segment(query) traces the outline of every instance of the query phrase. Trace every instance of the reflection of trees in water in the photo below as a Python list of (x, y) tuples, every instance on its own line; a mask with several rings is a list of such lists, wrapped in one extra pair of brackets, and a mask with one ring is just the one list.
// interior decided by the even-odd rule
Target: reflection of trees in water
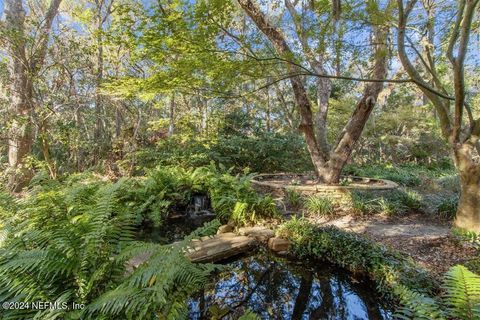
[(267, 256), (260, 255), (233, 262), (228, 269), (214, 277), (212, 285), (207, 287), (191, 304), (191, 319), (204, 319), (209, 318), (209, 313), (216, 312), (223, 319), (236, 319), (248, 309), (256, 313), (263, 319), (383, 319), (381, 306), (375, 299), (375, 295), (363, 285), (352, 283), (348, 277), (327, 268), (313, 269), (288, 263), (282, 260), (278, 261)]

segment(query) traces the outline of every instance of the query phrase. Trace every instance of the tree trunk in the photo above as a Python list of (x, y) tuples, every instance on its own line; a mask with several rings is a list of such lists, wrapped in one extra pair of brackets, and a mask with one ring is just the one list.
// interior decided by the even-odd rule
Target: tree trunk
[[(304, 135), (307, 147), (317, 176), (321, 176), (325, 159), (320, 150), (315, 136), (313, 118), (311, 104), (309, 100), (301, 76), (293, 76), (288, 79), (292, 87), (296, 104), (300, 114), (301, 120), (299, 128)], [(269, 39), (279, 54), (287, 56), (292, 56), (293, 54), (284, 37), (274, 26), (272, 26), (260, 9), (252, 0), (236, 0), (243, 9), (250, 17), (257, 26)], [(287, 64), (287, 68), (288, 72), (294, 74), (299, 72), (298, 68), (292, 64)]]
[(40, 122), (39, 127), (39, 134), (43, 156), (48, 168), (50, 176), (52, 179), (56, 179), (56, 170), (54, 161), (51, 159), (50, 154), (50, 147), (48, 137), (48, 119), (44, 119)]
[(11, 35), (6, 48), (10, 58), (9, 63), (11, 104), (9, 109), (12, 116), (12, 123), (9, 131), (8, 152), (9, 167), (6, 172), (9, 177), (8, 188), (14, 192), (18, 192), (28, 184), (33, 174), (32, 170), (28, 168), (25, 162), (26, 158), (31, 152), (33, 141), (32, 121), (33, 101), (33, 82), (44, 62), (52, 23), (60, 4), (61, 0), (53, 0), (42, 20), (37, 41), (33, 44), (36, 48), (35, 52), (27, 58), (26, 52), (25, 21), (25, 11), (21, 0), (6, 0), (5, 5), (6, 26)]
[(169, 137), (173, 136), (174, 132), (175, 122), (175, 95), (173, 92), (172, 94), (169, 106), (169, 122), (168, 135)]
[(97, 8), (98, 12), (97, 13), (97, 65), (95, 101), (95, 127), (94, 134), (95, 142), (98, 146), (96, 151), (100, 151), (100, 145), (103, 144), (103, 136), (104, 130), (102, 118), (103, 114), (102, 96), (100, 91), (100, 87), (102, 83), (103, 79), (103, 69), (104, 65), (103, 54), (103, 43), (102, 38), (103, 24), (103, 20), (101, 14), (101, 8)]
[[(268, 87), (266, 90), (267, 105), (266, 116), (266, 129), (269, 134), (271, 131), (271, 110), (270, 95), (270, 91)], [(270, 79), (269, 81), (271, 81)]]
[(476, 232), (480, 232), (480, 164), (474, 162), (472, 154), (475, 152), (474, 147), (470, 144), (465, 143), (455, 150), (455, 162), (460, 175), (461, 192), (456, 215), (454, 223), (455, 227)]
[(120, 139), (121, 135), (121, 134), (123, 119), (121, 111), (120, 106), (117, 105), (115, 111), (115, 135), (116, 139)]
[(327, 134), (327, 119), (329, 104), (329, 100), (331, 92), (331, 83), (329, 79), (325, 79), (319, 78), (317, 81), (317, 104), (319, 109), (317, 113), (317, 130), (316, 134), (317, 138), (317, 142), (321, 151), (324, 155), (328, 155), (330, 150), (328, 143)]
[(206, 136), (208, 131), (208, 100), (206, 99), (201, 99), (200, 104), (201, 102), (201, 131), (202, 135)]
[(33, 136), (31, 118), (32, 108), (33, 104), (32, 100), (33, 96), (32, 79), (29, 75), (28, 64), (26, 56), (25, 44), (26, 44), (24, 31), (25, 13), (21, 0), (8, 0), (5, 2), (6, 24), (14, 36), (7, 42), (8, 46), (7, 50), (10, 56), (9, 63), (9, 71), (11, 79), (10, 86), (11, 97), (10, 98), (10, 113), (12, 116), (12, 123), (9, 131), (8, 150), (8, 157), (9, 167), (6, 174), (9, 176), (8, 187), (12, 192), (17, 192), (27, 185), (32, 176), (31, 170), (26, 167), (25, 160), (30, 153), (33, 142)]

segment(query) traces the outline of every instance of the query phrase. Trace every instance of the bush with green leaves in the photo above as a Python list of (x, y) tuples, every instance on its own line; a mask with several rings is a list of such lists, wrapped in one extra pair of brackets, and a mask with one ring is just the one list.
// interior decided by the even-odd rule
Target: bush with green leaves
[(457, 209), (459, 198), (458, 194), (453, 195), (444, 195), (437, 206), (437, 212), (439, 216), (443, 219), (447, 220), (451, 220), (455, 217)]
[(306, 198), (304, 205), (306, 211), (311, 214), (323, 216), (328, 216), (333, 214), (335, 210), (335, 202), (331, 199), (327, 197), (323, 197), (318, 195), (311, 195)]
[(380, 292), (395, 297), (392, 293), (394, 287), (401, 284), (408, 288), (423, 292), (432, 293), (436, 288), (434, 281), (430, 278), (427, 272), (417, 265), (405, 255), (388, 249), (384, 246), (353, 233), (346, 232), (334, 227), (320, 227), (310, 224), (307, 220), (294, 218), (282, 224), (278, 230), (277, 235), (290, 241), (291, 245), (289, 249), (292, 254), (300, 259), (318, 259), (327, 261), (355, 273), (365, 274), (375, 281)]
[[(214, 233), (220, 224), (216, 220), (175, 246), (135, 242), (135, 215), (123, 201), (124, 191), (129, 185), (125, 179), (113, 184), (104, 182), (86, 183), (76, 182), (71, 185), (43, 190), (34, 188), (18, 205), (15, 212), (11, 212), (5, 224), (9, 226), (4, 240), (0, 246), (0, 301), (49, 301), (68, 305), (69, 309), (23, 310), (0, 310), (0, 319), (101, 319), (178, 318), (186, 315), (187, 308), (186, 303), (188, 296), (199, 289), (207, 279), (214, 266), (193, 264), (183, 255), (192, 238)], [(148, 261), (133, 271), (127, 271), (127, 261), (141, 254), (148, 253)], [(71, 309), (72, 303), (85, 304), (85, 309), (77, 310)], [(22, 216), (21, 221), (17, 220), (16, 215)]]
[(444, 276), (443, 284), (439, 287), (426, 271), (416, 264), (408, 257), (400, 253), (388, 249), (382, 245), (355, 234), (346, 232), (334, 227), (320, 227), (313, 225), (302, 219), (293, 219), (280, 226), (277, 235), (289, 240), (291, 245), (289, 249), (291, 254), (302, 259), (308, 258), (325, 260), (355, 273), (365, 274), (377, 283), (377, 289), (401, 305), (395, 316), (402, 319), (436, 319), (440, 320), (453, 319), (480, 319), (480, 276), (459, 265), (451, 268)]
[(223, 133), (214, 138), (206, 138), (177, 135), (160, 140), (156, 145), (143, 148), (131, 155), (132, 159), (126, 158), (123, 162), (135, 161), (138, 172), (142, 173), (145, 168), (152, 168), (158, 165), (167, 166), (197, 167), (208, 166), (212, 161), (218, 165), (222, 165), (227, 168), (235, 168), (236, 173), (241, 172), (247, 168), (253, 172), (301, 172), (313, 170), (303, 139), (298, 134), (275, 133), (257, 132), (250, 135), (238, 133)]

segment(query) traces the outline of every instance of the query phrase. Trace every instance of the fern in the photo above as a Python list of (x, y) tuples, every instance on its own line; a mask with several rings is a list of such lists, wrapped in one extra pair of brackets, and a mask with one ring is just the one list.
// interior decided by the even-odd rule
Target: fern
[(444, 300), (452, 317), (463, 319), (480, 319), (480, 277), (473, 273), (463, 266), (458, 265), (453, 267), (445, 274), (444, 279), (443, 287), (446, 291), (444, 298)]
[(441, 301), (436, 300), (425, 295), (411, 290), (404, 286), (400, 285), (396, 285), (394, 289), (395, 293), (401, 300), (402, 306), (397, 312), (397, 317), (404, 319), (423, 319), (427, 320), (434, 319), (449, 319), (453, 318), (470, 320), (475, 319), (480, 319), (480, 277), (473, 273), (463, 266), (458, 265), (451, 268), (444, 276), (444, 280), (442, 288), (446, 291)]
[(404, 319), (433, 320), (442, 320), (446, 319), (444, 312), (441, 309), (437, 301), (423, 294), (411, 290), (405, 286), (401, 285), (397, 285), (394, 289), (396, 295), (400, 298), (400, 302), (402, 303), (402, 307), (397, 310), (395, 314), (397, 318)]

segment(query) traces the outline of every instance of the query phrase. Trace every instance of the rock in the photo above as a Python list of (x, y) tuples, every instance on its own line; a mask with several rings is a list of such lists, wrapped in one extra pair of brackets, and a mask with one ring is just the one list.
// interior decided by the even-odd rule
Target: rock
[(268, 241), (268, 245), (269, 249), (275, 252), (288, 251), (289, 245), (289, 241), (281, 238), (275, 237), (274, 238), (270, 238)]
[(253, 227), (244, 227), (240, 228), (238, 233), (241, 235), (246, 236), (252, 237), (259, 241), (266, 241), (271, 238), (274, 237), (274, 231), (268, 228), (261, 226), (257, 226)]
[(220, 226), (217, 232), (217, 234), (222, 234), (226, 233), (233, 232), (234, 228), (233, 226), (226, 224), (228, 225), (224, 225)]
[(240, 236), (233, 233), (223, 233), (211, 238), (200, 241), (196, 241), (192, 242), (192, 248), (188, 250), (187, 257), (193, 262), (213, 262), (220, 261), (225, 259), (250, 250), (256, 243), (255, 239), (245, 236)]

